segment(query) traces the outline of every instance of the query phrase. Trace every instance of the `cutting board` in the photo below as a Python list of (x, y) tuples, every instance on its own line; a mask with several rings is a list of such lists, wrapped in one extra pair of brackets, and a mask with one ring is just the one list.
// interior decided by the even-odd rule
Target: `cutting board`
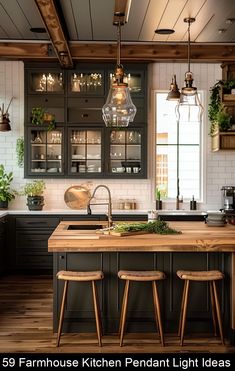
[(111, 231), (110, 234), (111, 235), (120, 237), (127, 236), (139, 235), (143, 234), (147, 234), (150, 232), (146, 231), (135, 231), (127, 232), (129, 231), (125, 232), (117, 232)]

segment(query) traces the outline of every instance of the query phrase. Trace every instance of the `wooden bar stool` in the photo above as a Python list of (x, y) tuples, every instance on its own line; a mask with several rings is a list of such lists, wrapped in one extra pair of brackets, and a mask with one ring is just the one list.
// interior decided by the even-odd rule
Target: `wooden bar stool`
[(162, 346), (164, 346), (164, 338), (161, 319), (160, 305), (157, 287), (156, 281), (162, 280), (166, 278), (164, 273), (160, 271), (134, 271), (122, 270), (118, 272), (118, 277), (121, 279), (126, 280), (123, 298), (122, 305), (119, 328), (120, 344), (121, 347), (123, 344), (123, 340), (125, 327), (127, 310), (130, 281), (147, 282), (145, 281), (152, 282), (153, 297), (155, 316), (156, 324), (160, 334), (160, 338)]
[(183, 346), (184, 338), (184, 334), (186, 319), (187, 307), (188, 303), (189, 287), (189, 281), (204, 282), (210, 282), (210, 292), (212, 313), (214, 332), (216, 336), (216, 316), (218, 322), (219, 330), (222, 344), (224, 344), (221, 315), (220, 307), (218, 297), (216, 286), (216, 281), (224, 279), (224, 274), (218, 270), (204, 271), (188, 271), (180, 270), (175, 273), (180, 279), (185, 280), (182, 298), (180, 317), (178, 333), (180, 337), (180, 345)]
[(99, 346), (102, 346), (101, 336), (102, 334), (102, 329), (100, 311), (98, 296), (96, 286), (96, 280), (102, 280), (104, 276), (102, 271), (90, 271), (86, 272), (66, 271), (59, 271), (57, 274), (57, 279), (65, 281), (64, 286), (63, 294), (61, 304), (60, 316), (58, 329), (57, 340), (56, 346), (58, 347), (60, 343), (60, 340), (63, 322), (66, 298), (67, 294), (68, 284), (69, 281), (84, 282), (92, 282), (92, 289), (94, 308), (96, 324), (97, 333), (98, 341)]

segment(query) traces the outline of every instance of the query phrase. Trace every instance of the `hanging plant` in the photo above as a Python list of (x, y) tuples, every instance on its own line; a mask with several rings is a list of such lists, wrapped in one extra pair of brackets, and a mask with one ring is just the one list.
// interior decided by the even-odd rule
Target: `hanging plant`
[(17, 163), (19, 167), (23, 167), (24, 159), (24, 141), (23, 137), (21, 137), (17, 139), (16, 144), (16, 151), (17, 159)]
[(31, 121), (33, 125), (41, 126), (45, 124), (47, 125), (47, 130), (50, 131), (54, 130), (56, 122), (55, 121), (55, 117), (53, 114), (46, 112), (44, 108), (40, 107), (36, 107), (32, 108), (32, 117)]
[(210, 135), (213, 135), (217, 130), (222, 131), (226, 131), (232, 128), (234, 121), (233, 117), (227, 112), (225, 107), (221, 100), (221, 95), (220, 93), (222, 88), (230, 90), (235, 87), (235, 81), (231, 80), (227, 81), (220, 80), (209, 90), (211, 91), (208, 109), (208, 116), (211, 124), (210, 127)]

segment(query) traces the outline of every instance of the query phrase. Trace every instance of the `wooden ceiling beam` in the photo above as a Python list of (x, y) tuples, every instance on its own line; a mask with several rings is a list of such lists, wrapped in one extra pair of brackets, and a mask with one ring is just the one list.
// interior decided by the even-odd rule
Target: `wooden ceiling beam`
[(62, 68), (73, 68), (73, 63), (68, 43), (64, 33), (62, 25), (56, 8), (54, 0), (34, 0), (37, 7), (41, 16), (43, 22), (46, 28), (52, 44), (54, 48), (55, 52)]
[[(155, 43), (147, 44), (122, 44), (121, 51), (121, 61), (148, 62), (166, 61), (173, 62), (187, 62), (187, 48), (186, 44), (159, 44)], [(21, 59), (34, 60), (38, 59), (55, 60), (56, 58), (49, 53), (50, 44), (42, 42), (38, 43), (0, 42), (0, 59)], [(77, 62), (82, 61), (109, 61), (116, 62), (116, 44), (107, 44), (79, 43), (69, 43), (72, 59)], [(217, 44), (193, 44), (191, 47), (191, 62), (230, 62), (235, 61), (235, 45)]]

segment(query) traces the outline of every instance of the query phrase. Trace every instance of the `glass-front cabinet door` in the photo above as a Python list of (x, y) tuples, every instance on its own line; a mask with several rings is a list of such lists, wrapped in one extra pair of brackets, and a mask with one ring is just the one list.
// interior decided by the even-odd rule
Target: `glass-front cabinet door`
[(94, 66), (94, 68), (87, 70), (83, 68), (78, 67), (75, 71), (70, 71), (68, 75), (68, 93), (71, 95), (104, 95), (104, 71)]
[(31, 127), (29, 137), (30, 137), (29, 150), (29, 175), (49, 175), (58, 176), (64, 174), (63, 161), (63, 147), (64, 137), (62, 128), (57, 128), (52, 131), (48, 131), (45, 129), (32, 129)]
[(109, 167), (108, 172), (113, 175), (118, 174), (118, 175), (122, 174), (126, 176), (135, 177), (139, 175), (143, 175), (144, 171), (143, 167), (143, 148), (142, 143), (143, 129), (129, 129), (127, 130), (111, 130), (109, 135), (110, 149), (110, 156)]
[(103, 172), (102, 160), (103, 156), (102, 147), (102, 129), (84, 129), (70, 128), (68, 134), (69, 150), (68, 175), (88, 176), (99, 175)]
[(34, 93), (40, 94), (41, 93), (47, 94), (48, 93), (63, 93), (64, 91), (64, 73), (58, 70), (58, 71), (53, 69), (51, 69), (46, 70), (29, 70), (28, 73), (28, 92), (29, 94)]

